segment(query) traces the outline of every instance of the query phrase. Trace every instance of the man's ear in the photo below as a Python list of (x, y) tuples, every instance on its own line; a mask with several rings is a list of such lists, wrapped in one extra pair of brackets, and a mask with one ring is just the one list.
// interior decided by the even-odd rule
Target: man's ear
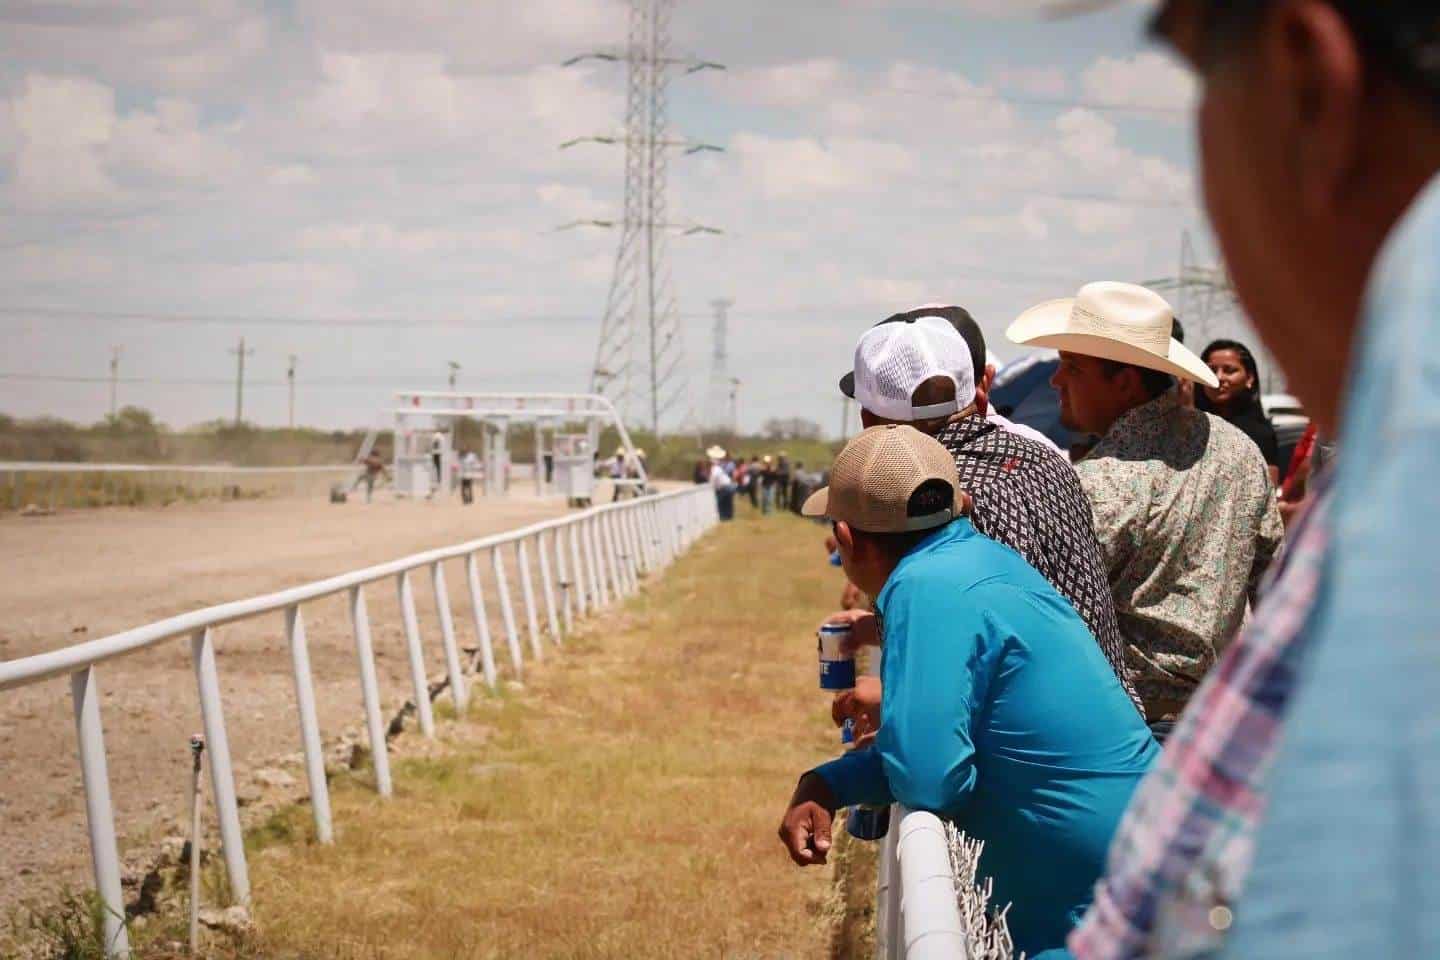
[(977, 413), (983, 417), (988, 413), (989, 403), (989, 398), (996, 374), (996, 367), (992, 364), (987, 364), (976, 380), (976, 387), (975, 402)]
[(1355, 171), (1361, 133), (1365, 80), (1364, 69), (1353, 33), (1341, 15), (1328, 4), (1304, 3), (1279, 6), (1266, 33), (1265, 50), (1291, 100), (1294, 122), (1293, 162), (1301, 199), (1308, 214), (1321, 217), (1332, 211), (1338, 195)]
[(834, 531), (835, 538), (840, 547), (849, 552), (853, 552), (855, 544), (853, 533), (847, 522), (840, 521), (835, 524)]

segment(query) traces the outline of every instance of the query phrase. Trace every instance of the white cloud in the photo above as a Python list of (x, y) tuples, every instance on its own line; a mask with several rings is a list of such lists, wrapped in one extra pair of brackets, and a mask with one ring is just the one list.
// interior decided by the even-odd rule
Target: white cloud
[(116, 186), (105, 169), (101, 148), (109, 141), (116, 123), (114, 90), (86, 77), (31, 75), (26, 81), (23, 92), (10, 106), (18, 142), (12, 192), (17, 201), (26, 206), (43, 206), (102, 201), (115, 195)]
[(1088, 98), (1107, 103), (1130, 104), (1182, 113), (1192, 108), (1197, 94), (1197, 86), (1192, 73), (1181, 66), (1171, 57), (1154, 52), (1143, 52), (1129, 58), (1101, 57), (1086, 69), (1081, 76), (1082, 89)]
[(824, 142), (806, 138), (788, 139), (773, 138), (742, 132), (730, 145), (746, 175), (764, 193), (773, 197), (806, 197), (846, 191), (869, 192), (883, 189), (914, 168), (912, 157), (903, 147), (880, 141), (853, 139), (840, 139)]
[(1027, 67), (1005, 66), (995, 71), (992, 76), (992, 82), (998, 88), (1037, 97), (1061, 97), (1067, 94), (1069, 87), (1069, 80), (1065, 71), (1054, 64), (1041, 66)]

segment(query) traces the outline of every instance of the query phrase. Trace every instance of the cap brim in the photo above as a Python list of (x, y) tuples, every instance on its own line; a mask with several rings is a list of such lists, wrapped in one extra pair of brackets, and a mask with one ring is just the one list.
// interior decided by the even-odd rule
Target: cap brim
[(801, 516), (822, 518), (828, 516), (828, 486), (816, 491), (809, 496), (801, 507)]
[(853, 370), (843, 375), (839, 382), (839, 389), (844, 396), (851, 399), (855, 399), (855, 376)]
[(1163, 372), (1214, 387), (1218, 387), (1218, 379), (1203, 361), (1185, 346), (1172, 338), (1169, 343), (1168, 354), (1164, 357), (1122, 341), (1092, 334), (1078, 333), (1070, 331), (1070, 316), (1075, 302), (1072, 297), (1043, 303), (1021, 314), (1006, 331), (1007, 338), (1018, 345), (1050, 348), (1134, 365)]

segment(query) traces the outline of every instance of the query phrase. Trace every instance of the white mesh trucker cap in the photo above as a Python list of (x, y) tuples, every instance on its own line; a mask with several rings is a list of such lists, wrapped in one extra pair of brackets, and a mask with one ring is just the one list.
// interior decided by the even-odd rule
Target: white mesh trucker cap
[[(947, 319), (937, 316), (923, 316), (913, 320), (883, 323), (868, 330), (858, 342), (854, 357), (855, 396), (862, 407), (887, 420), (913, 422), (950, 416), (971, 403), (975, 395), (974, 372), (968, 344)], [(914, 407), (910, 399), (921, 384), (934, 377), (946, 377), (955, 384), (955, 401)]]

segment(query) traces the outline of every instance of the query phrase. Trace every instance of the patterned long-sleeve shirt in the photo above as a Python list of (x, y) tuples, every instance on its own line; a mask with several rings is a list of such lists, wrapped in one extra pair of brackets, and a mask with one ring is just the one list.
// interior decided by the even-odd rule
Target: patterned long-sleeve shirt
[(1296, 526), (1294, 539), (1256, 616), (1206, 679), (1169, 740), (1157, 765), (1139, 786), (1110, 847), (1106, 872), (1096, 890), (1094, 902), (1067, 946), (1078, 960), (1131, 960), (1142, 957), (1191, 957), (1215, 948), (1230, 922), (1252, 862), (1258, 821), (1265, 808), (1266, 784), (1279, 744), (1279, 737), (1309, 642), (1302, 628), (1314, 606), (1328, 539), (1329, 494), (1321, 494)]
[(1141, 704), (1127, 674), (1125, 648), (1092, 523), (1091, 506), (1073, 468), (1054, 450), (978, 416), (968, 416), (950, 423), (935, 437), (954, 457), (961, 488), (973, 498), (972, 523), (979, 532), (1015, 550), (1071, 603), (1088, 627), (1134, 703)]
[(1242, 432), (1214, 416), (1180, 405), (1178, 391), (1173, 390), (1123, 415), (1075, 470), (1094, 510), (1094, 525), (1126, 649), (1126, 668), (1152, 722), (1176, 717), (1243, 624), (1247, 603), (1283, 542), (1283, 526), (1269, 483), (1266, 465), (1256, 445)]

